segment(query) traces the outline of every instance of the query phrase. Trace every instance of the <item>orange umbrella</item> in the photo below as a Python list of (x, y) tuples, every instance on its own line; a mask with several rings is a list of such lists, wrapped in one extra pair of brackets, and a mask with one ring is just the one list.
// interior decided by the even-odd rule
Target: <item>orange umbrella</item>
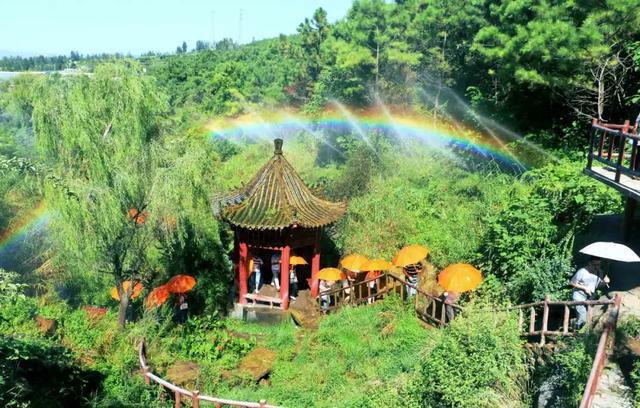
[(372, 270), (366, 273), (368, 274), (365, 277), (366, 280), (375, 279), (381, 276), (381, 272), (378, 270)]
[(144, 210), (145, 211), (140, 212), (135, 208), (131, 208), (128, 213), (131, 218), (137, 223), (135, 224), (141, 225), (145, 223), (145, 219), (148, 215), (148, 211)]
[(365, 266), (364, 271), (384, 271), (388, 270), (392, 268), (392, 264), (382, 259), (373, 259), (375, 260), (370, 260)]
[(149, 308), (153, 307), (157, 307), (163, 304), (168, 298), (170, 294), (169, 288), (165, 285), (161, 285), (161, 286), (154, 288), (149, 294), (146, 299), (146, 306)]
[(186, 275), (177, 275), (172, 277), (166, 285), (171, 293), (184, 293), (190, 291), (196, 284), (196, 280), (192, 276)]
[(467, 264), (459, 263), (450, 265), (443, 270), (438, 276), (438, 282), (445, 290), (459, 293), (469, 291), (475, 289), (483, 280), (482, 276), (480, 271), (471, 265)]
[(353, 272), (358, 272), (365, 271), (366, 266), (369, 262), (368, 258), (362, 255), (356, 254), (352, 254), (343, 258), (340, 263), (343, 268)]
[[(133, 293), (132, 291), (131, 298), (133, 299), (137, 298), (140, 294), (143, 288), (142, 283), (138, 282), (134, 285), (133, 289)], [(112, 287), (110, 291), (111, 297), (115, 300), (120, 300), (117, 289), (116, 287)], [(132, 281), (124, 281), (123, 284), (123, 291), (128, 292), (130, 288), (131, 282)]]
[(309, 264), (305, 261), (305, 259), (299, 256), (291, 256), (290, 259), (289, 264), (292, 265), (305, 265)]
[(429, 253), (429, 249), (427, 247), (417, 244), (415, 244), (406, 246), (399, 251), (393, 259), (392, 261), (395, 266), (405, 267), (409, 265), (415, 264), (419, 262), (427, 257)]
[(336, 268), (323, 268), (317, 273), (317, 277), (319, 280), (334, 281), (342, 280), (346, 278), (346, 275), (340, 270)]

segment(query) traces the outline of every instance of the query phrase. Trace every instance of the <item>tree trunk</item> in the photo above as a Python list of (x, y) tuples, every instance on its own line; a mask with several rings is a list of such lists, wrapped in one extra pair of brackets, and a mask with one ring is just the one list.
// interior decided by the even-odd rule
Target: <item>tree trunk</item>
[(126, 325), (126, 313), (128, 306), (129, 300), (127, 296), (121, 296), (120, 298), (118, 316), (118, 325), (119, 329), (124, 329)]

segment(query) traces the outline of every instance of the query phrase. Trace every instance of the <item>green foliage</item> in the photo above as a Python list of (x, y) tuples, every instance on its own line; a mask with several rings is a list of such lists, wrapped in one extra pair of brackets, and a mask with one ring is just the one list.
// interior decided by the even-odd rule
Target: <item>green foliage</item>
[(558, 407), (574, 406), (579, 404), (590, 372), (598, 341), (598, 337), (593, 335), (589, 335), (566, 341), (565, 347), (551, 355), (547, 364), (539, 369), (539, 376), (538, 381), (544, 379), (554, 381), (554, 388), (559, 390), (558, 396), (551, 406)]
[(83, 370), (76, 365), (72, 353), (64, 348), (43, 340), (20, 339), (3, 335), (0, 338), (0, 403), (7, 407), (53, 407), (88, 406), (85, 399), (89, 398), (99, 387), (101, 375), (94, 371)]
[(621, 211), (620, 196), (603, 185), (580, 174), (580, 167), (573, 163), (561, 162), (529, 171), (522, 176), (523, 183), (515, 186), (511, 194), (511, 199), (500, 212), (486, 215), (487, 230), (481, 249), (483, 264), (486, 270), (501, 278), (510, 290), (509, 296), (515, 301), (537, 300), (547, 290), (559, 295), (570, 274), (569, 258), (574, 236), (585, 229), (597, 214)]
[(405, 392), (405, 406), (450, 407), (486, 407), (523, 405), (527, 375), (523, 349), (515, 316), (504, 313), (499, 313), (470, 309), (462, 316), (456, 318), (449, 327), (443, 329), (438, 341), (434, 346), (424, 351), (421, 360), (419, 375), (410, 385)]
[(225, 324), (215, 316), (198, 317), (190, 318), (183, 327), (178, 339), (174, 346), (177, 352), (184, 358), (202, 362), (208, 362), (223, 359), (222, 365), (226, 367), (231, 368), (238, 364), (239, 359), (251, 350), (255, 345), (252, 341), (243, 339), (232, 335), (226, 328)]

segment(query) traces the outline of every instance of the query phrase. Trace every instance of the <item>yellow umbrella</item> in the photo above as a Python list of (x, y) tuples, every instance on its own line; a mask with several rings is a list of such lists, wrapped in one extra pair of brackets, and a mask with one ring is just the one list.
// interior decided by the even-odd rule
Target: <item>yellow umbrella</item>
[(375, 260), (370, 260), (366, 265), (363, 271), (385, 271), (391, 269), (392, 265), (392, 264), (382, 259), (373, 259)]
[(343, 268), (348, 270), (352, 272), (361, 272), (367, 270), (363, 268), (365, 268), (369, 261), (367, 257), (357, 254), (352, 254), (343, 258), (340, 263)]
[(317, 274), (317, 279), (328, 281), (336, 281), (345, 279), (346, 275), (340, 270), (336, 268), (322, 268)]
[(429, 253), (429, 249), (427, 247), (417, 244), (414, 244), (403, 247), (395, 256), (392, 261), (395, 266), (405, 267), (409, 265), (415, 264), (419, 262), (427, 257)]
[(305, 261), (305, 259), (299, 256), (291, 256), (289, 261), (290, 265), (305, 265), (309, 264)]
[(460, 293), (472, 290), (482, 283), (483, 279), (480, 271), (471, 265), (459, 263), (450, 265), (443, 270), (438, 276), (438, 283), (447, 291)]

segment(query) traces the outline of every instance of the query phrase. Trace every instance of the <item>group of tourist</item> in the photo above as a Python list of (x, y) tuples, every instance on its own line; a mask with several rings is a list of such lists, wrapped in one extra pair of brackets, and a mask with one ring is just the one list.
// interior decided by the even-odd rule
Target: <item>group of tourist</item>
[[(265, 284), (270, 284), (278, 291), (280, 291), (281, 257), (280, 253), (274, 253), (270, 259), (270, 268), (272, 276), (270, 282), (266, 282), (266, 280), (262, 270), (264, 265), (262, 258), (258, 256), (252, 256), (250, 262), (248, 287), (249, 293), (258, 293)], [(296, 299), (298, 292), (298, 280), (294, 265), (290, 265), (289, 276), (289, 293), (292, 300)]]

